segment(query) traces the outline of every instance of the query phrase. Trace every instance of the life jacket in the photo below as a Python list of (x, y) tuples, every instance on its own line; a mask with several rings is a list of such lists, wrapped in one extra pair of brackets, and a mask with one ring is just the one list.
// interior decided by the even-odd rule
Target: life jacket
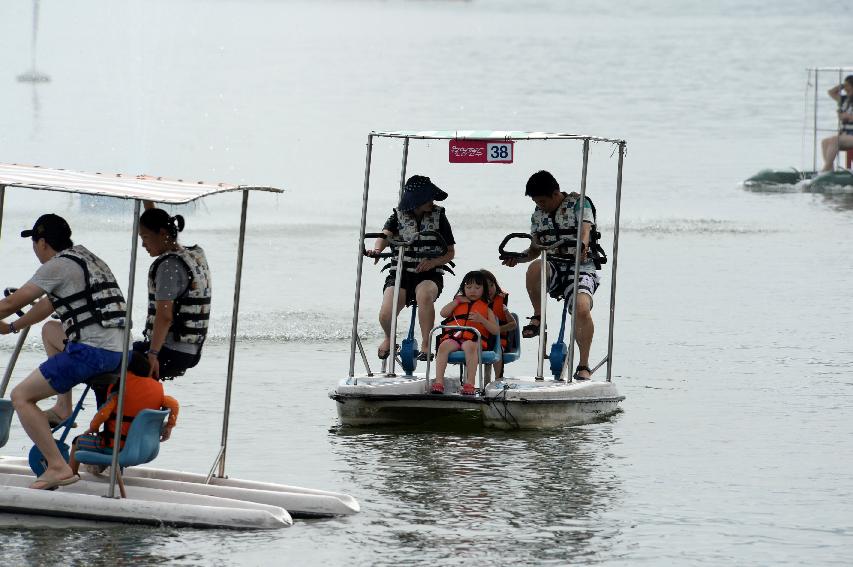
[[(842, 94), (839, 107), (842, 112), (853, 113), (853, 98)], [(842, 121), (840, 128), (840, 133), (842, 134), (853, 135), (853, 121)]]
[[(132, 421), (137, 414), (146, 409), (160, 410), (163, 406), (164, 390), (161, 382), (149, 377), (141, 377), (128, 370), (125, 386), (125, 393), (121, 431), (121, 440), (120, 447), (123, 447)], [(110, 448), (114, 446), (115, 425), (118, 416), (114, 410), (105, 422), (104, 429), (101, 433), (102, 446)], [(110, 386), (107, 392), (108, 397), (118, 385), (116, 384)]]
[[(435, 204), (430, 212), (426, 212), (419, 221), (413, 211), (402, 212), (395, 209), (398, 222), (398, 235), (401, 240), (408, 241), (413, 239), (417, 233), (424, 231), (439, 231), (441, 214), (445, 209)], [(406, 248), (403, 258), (403, 265), (404, 271), (414, 273), (419, 263), (425, 259), (425, 254), (434, 254), (441, 250), (437, 244), (429, 244), (436, 241), (436, 237), (428, 235), (419, 237), (415, 245)], [(384, 270), (390, 268), (392, 274), (396, 272), (397, 259), (395, 255), (389, 263), (382, 268)], [(446, 265), (435, 268), (439, 273), (452, 272)], [(392, 244), (391, 248), (394, 253), (398, 253), (398, 248)]]
[[(77, 245), (58, 252), (57, 257), (70, 259), (80, 266), (84, 274), (85, 289), (79, 292), (62, 298), (54, 293), (47, 294), (55, 311), (60, 318), (66, 337), (72, 341), (79, 341), (81, 329), (91, 325), (98, 324), (107, 328), (124, 328), (126, 323), (126, 302), (115, 278), (106, 263), (82, 246)], [(85, 304), (72, 309), (71, 303), (83, 300)]]
[[(496, 316), (499, 325), (502, 326), (512, 320), (512, 315), (507, 311), (506, 306), (508, 303), (508, 293), (504, 292), (496, 294), (488, 306)], [(503, 351), (505, 351), (508, 345), (508, 332), (501, 332), (500, 335), (501, 346)]]
[(155, 294), (156, 290), (156, 273), (163, 261), (170, 257), (178, 258), (185, 268), (189, 283), (186, 290), (173, 302), (173, 319), (170, 331), (175, 341), (190, 344), (203, 344), (208, 330), (211, 305), (211, 279), (210, 270), (203, 249), (198, 246), (190, 246), (177, 251), (164, 253), (153, 262), (149, 270), (148, 279), (148, 313), (143, 334), (146, 339), (150, 340), (153, 329), (156, 312)]
[[(451, 325), (468, 326), (476, 328), (480, 332), (481, 338), (481, 342), (483, 349), (489, 349), (488, 340), (492, 334), (480, 323), (469, 321), (469, 316), (472, 311), (478, 313), (488, 320), (489, 306), (483, 299), (479, 299), (473, 302), (461, 303), (457, 304), (449, 318), (442, 321), (442, 325)], [(440, 342), (451, 337), (459, 342), (476, 340), (476, 334), (469, 330), (455, 329), (448, 329), (440, 336)]]
[[(531, 221), (532, 233), (536, 235), (544, 245), (551, 245), (563, 238), (568, 237), (567, 243), (553, 252), (549, 252), (550, 259), (574, 262), (578, 223), (578, 219), (582, 218), (579, 201), (563, 191), (564, 199), (556, 211), (548, 213), (537, 207), (534, 212)], [(597, 230), (595, 206), (589, 197), (585, 197), (593, 213), (593, 223), (591, 227), (588, 256), (598, 270), (607, 262), (606, 254), (599, 242), (602, 234)]]

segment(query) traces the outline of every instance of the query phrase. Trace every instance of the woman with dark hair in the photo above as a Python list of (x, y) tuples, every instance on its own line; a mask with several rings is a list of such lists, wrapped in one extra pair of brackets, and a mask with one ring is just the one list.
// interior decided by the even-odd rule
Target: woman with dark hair
[[(834, 87), (828, 91), (828, 95), (838, 103), (838, 117), (840, 126), (838, 134), (830, 137), (824, 138), (821, 143), (822, 153), (824, 160), (823, 172), (833, 171), (836, 157), (840, 150), (853, 150), (853, 75), (848, 75), (841, 84)], [(846, 94), (842, 95), (843, 90)]]
[(195, 366), (200, 359), (202, 347), (206, 337), (209, 321), (211, 302), (211, 275), (204, 252), (199, 246), (182, 247), (178, 242), (178, 233), (184, 229), (185, 223), (181, 215), (170, 216), (166, 211), (154, 207), (153, 203), (145, 202), (146, 211), (140, 217), (139, 234), (144, 248), (156, 260), (152, 263), (148, 276), (148, 312), (142, 341), (134, 343), (133, 350), (147, 355), (152, 368), (152, 376), (159, 379), (173, 378), (184, 374), (187, 369)]

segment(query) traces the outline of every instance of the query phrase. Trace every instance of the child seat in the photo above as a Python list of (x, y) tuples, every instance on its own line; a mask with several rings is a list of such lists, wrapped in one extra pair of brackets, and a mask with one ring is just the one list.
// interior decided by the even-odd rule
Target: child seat
[(503, 363), (506, 364), (517, 361), (521, 355), (521, 326), (519, 320), (519, 316), (515, 313), (510, 313), (516, 322), (516, 326), (514, 330), (509, 332), (507, 338), (507, 345), (506, 349), (503, 353)]
[[(118, 462), (121, 470), (126, 467), (148, 463), (157, 457), (159, 452), (161, 432), (165, 421), (169, 415), (170, 410), (159, 410), (145, 409), (134, 417), (128, 432), (124, 447), (120, 450)], [(80, 450), (75, 453), (76, 460), (81, 463), (108, 466), (112, 464), (112, 453), (110, 449), (105, 449), (104, 452), (86, 451)], [(122, 498), (126, 497), (123, 483), (119, 470), (117, 476)]]

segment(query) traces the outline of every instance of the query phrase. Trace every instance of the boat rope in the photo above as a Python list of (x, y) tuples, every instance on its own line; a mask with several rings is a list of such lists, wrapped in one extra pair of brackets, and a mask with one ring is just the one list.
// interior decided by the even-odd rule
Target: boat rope
[[(502, 391), (491, 400), (489, 400), (490, 405), (494, 408), (504, 421), (510, 424), (515, 428), (520, 428), (519, 422), (510, 411), (508, 402), (506, 396), (509, 389), (509, 385), (504, 384)], [(498, 401), (503, 406), (502, 410), (498, 403)]]

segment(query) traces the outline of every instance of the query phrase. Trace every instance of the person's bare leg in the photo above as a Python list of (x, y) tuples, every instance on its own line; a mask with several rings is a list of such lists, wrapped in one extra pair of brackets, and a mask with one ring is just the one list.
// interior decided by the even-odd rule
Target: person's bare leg
[(11, 393), (12, 404), (26, 433), (42, 453), (48, 465), (44, 473), (49, 478), (60, 480), (69, 478), (73, 476), (72, 470), (62, 456), (54, 440), (44, 412), (39, 409), (36, 402), (58, 394), (41, 373), (39, 369), (35, 369), (28, 377), (14, 388)]
[(432, 351), (431, 345), (429, 345), (429, 334), (435, 322), (435, 302), (438, 296), (438, 287), (436, 283), (432, 281), (422, 281), (417, 286), (415, 290), (416, 298), (418, 309), (418, 317), (422, 338), (419, 350), (428, 353)]
[[(390, 339), (392, 316), (391, 316), (393, 300), (393, 287), (387, 287), (383, 293), (383, 300), (379, 314), (379, 321), (384, 333), (385, 337), (383, 341), (379, 346), (379, 350), (384, 352), (390, 350)], [(398, 299), (397, 313), (399, 313), (405, 305), (406, 301), (406, 290), (401, 288), (399, 292)]]
[[(62, 327), (58, 321), (47, 321), (42, 328), (42, 340), (47, 356), (51, 357), (63, 351), (65, 347), (64, 343), (66, 336)], [(51, 409), (62, 418), (66, 418), (71, 414), (73, 402), (71, 393), (70, 391), (63, 394), (58, 394), (54, 405)]]
[(444, 378), (448, 362), (449, 355), (453, 352), (459, 349), (459, 345), (453, 340), (444, 340), (439, 346), (437, 355), (435, 359), (436, 365), (436, 372), (435, 381), (440, 383), (443, 385)]
[(476, 381), (478, 362), (479, 364), (477, 343), (474, 341), (465, 341), (462, 346), (462, 350), (465, 352), (466, 368), (466, 383), (476, 386)]
[(833, 137), (824, 138), (821, 142), (822, 153), (824, 160), (824, 164), (822, 172), (834, 171), (834, 162), (838, 152), (839, 142), (839, 136), (831, 136)]
[[(594, 331), (594, 324), (591, 312), (591, 299), (589, 295), (585, 293), (578, 293), (577, 298), (576, 325), (576, 340), (579, 350), (579, 365), (585, 366), (589, 367), (589, 357)], [(589, 378), (592, 374), (586, 370), (578, 371), (578, 376)]]
[[(541, 313), (541, 260), (534, 260), (528, 267), (526, 274), (526, 285), (527, 291), (533, 310), (533, 315), (538, 317)], [(525, 335), (522, 330), (522, 338), (529, 338), (536, 335)], [(550, 274), (550, 265), (547, 272)], [(536, 323), (541, 324), (541, 321)]]

